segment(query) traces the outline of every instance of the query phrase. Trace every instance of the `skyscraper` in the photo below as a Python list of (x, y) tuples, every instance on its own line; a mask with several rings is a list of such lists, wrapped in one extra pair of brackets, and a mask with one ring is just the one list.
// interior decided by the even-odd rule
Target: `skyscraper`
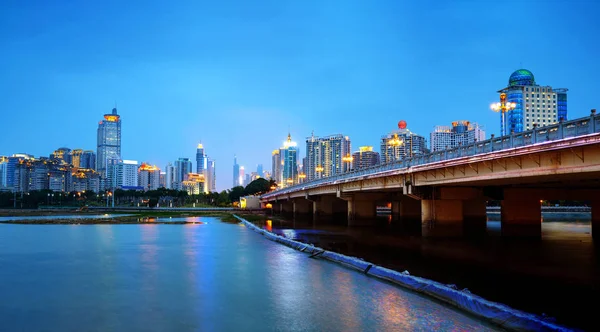
[(87, 151), (83, 151), (81, 158), (79, 167), (82, 168), (87, 169), (91, 169), (95, 170), (96, 168), (96, 155), (94, 151), (90, 150), (85, 150)]
[(138, 187), (138, 174), (139, 164), (137, 161), (129, 160), (121, 160), (116, 166), (115, 173), (115, 180), (114, 187), (117, 188), (130, 189), (133, 187)]
[(0, 191), (7, 188), (7, 173), (8, 157), (2, 156), (0, 156)]
[(239, 169), (239, 175), (238, 182), (238, 186), (244, 186), (246, 185), (245, 180), (246, 180), (245, 175), (245, 168), (244, 166), (240, 166)]
[(473, 143), (477, 141), (485, 140), (485, 133), (481, 127), (478, 124), (467, 121), (454, 121), (451, 126), (436, 126), (434, 130), (430, 135), (431, 152), (439, 151)]
[(120, 117), (117, 113), (117, 109), (113, 108), (111, 114), (104, 114), (104, 120), (99, 122), (97, 133), (97, 170), (103, 179), (107, 179), (107, 166), (110, 160), (119, 160), (121, 155), (121, 121)]
[(204, 171), (207, 167), (207, 157), (204, 151), (203, 145), (201, 143), (197, 145), (196, 159), (197, 165), (196, 169), (196, 173), (200, 174), (204, 174)]
[(381, 163), (387, 163), (423, 154), (430, 152), (426, 147), (426, 141), (424, 137), (416, 134), (407, 129), (394, 130), (389, 134), (382, 136), (380, 145)]
[(177, 167), (173, 165), (169, 162), (165, 168), (165, 187), (168, 189), (175, 189), (179, 190), (180, 188), (180, 184), (178, 184)]
[(374, 166), (380, 163), (380, 157), (379, 153), (374, 151), (372, 146), (361, 146), (358, 151), (353, 154), (352, 163), (352, 169), (357, 170), (369, 167)]
[(189, 158), (179, 158), (175, 163), (177, 178), (177, 182), (180, 187), (184, 180), (187, 180), (188, 173), (192, 173), (192, 163)]
[(280, 149), (277, 149), (272, 151), (272, 166), (271, 179), (273, 179), (278, 184), (282, 183), (282, 161), (281, 156)]
[(50, 156), (51, 160), (52, 159), (60, 160), (67, 164), (71, 164), (72, 163), (71, 156), (72, 150), (68, 148), (64, 147), (61, 147), (53, 152)]
[(532, 72), (526, 69), (519, 69), (510, 75), (508, 86), (498, 91), (500, 93), (506, 93), (508, 103), (515, 103), (515, 109), (506, 112), (506, 117), (505, 130), (500, 129), (508, 135), (513, 131), (517, 133), (527, 130), (532, 129), (534, 124), (538, 126), (545, 126), (558, 122), (560, 119), (567, 120), (567, 93), (568, 89), (562, 88), (554, 89), (549, 86), (541, 86), (537, 85)]
[(258, 164), (257, 167), (257, 173), (259, 177), (264, 177), (263, 169), (263, 165), (262, 164)]
[(154, 166), (144, 163), (142, 163), (138, 170), (138, 182), (139, 186), (143, 186), (145, 190), (157, 190), (160, 186), (160, 170), (158, 167)]
[(234, 154), (233, 174), (233, 187), (239, 186), (243, 184), (240, 183), (240, 167), (237, 163), (237, 158)]
[(306, 168), (304, 171), (309, 181), (314, 179), (336, 175), (348, 171), (351, 167), (351, 145), (349, 137), (339, 134), (320, 138), (313, 135), (306, 140), (307, 147)]
[(289, 186), (298, 183), (297, 158), (297, 143), (292, 141), (290, 133), (288, 136), (286, 142), (284, 142), (283, 153), (283, 176), (282, 174), (283, 179), (282, 186)]
[(81, 166), (81, 158), (83, 154), (83, 150), (81, 149), (75, 149), (71, 151), (71, 164), (73, 167), (80, 168)]
[(207, 188), (208, 192), (216, 192), (216, 178), (215, 161), (211, 159), (208, 159), (206, 174), (207, 175), (206, 179), (207, 183)]

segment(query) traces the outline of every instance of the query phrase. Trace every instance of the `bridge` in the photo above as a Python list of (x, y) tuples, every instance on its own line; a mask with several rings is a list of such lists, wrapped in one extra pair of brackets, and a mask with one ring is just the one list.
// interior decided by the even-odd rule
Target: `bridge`
[[(592, 209), (592, 229), (600, 226), (600, 117), (593, 109), (590, 116), (501, 137), (497, 137), (456, 148), (418, 156), (299, 184), (273, 191), (261, 196), (261, 202), (272, 206), (274, 212), (310, 216), (316, 221), (331, 218), (344, 218), (350, 226), (371, 224), (376, 216), (376, 206), (391, 206), (392, 216), (408, 227), (420, 229), (423, 235), (436, 235), (436, 229), (443, 233), (479, 234), (486, 231), (486, 201), (493, 200), (501, 202), (501, 231), (503, 236), (541, 236), (541, 200), (588, 200)], [(600, 238), (600, 231), (591, 233)]]

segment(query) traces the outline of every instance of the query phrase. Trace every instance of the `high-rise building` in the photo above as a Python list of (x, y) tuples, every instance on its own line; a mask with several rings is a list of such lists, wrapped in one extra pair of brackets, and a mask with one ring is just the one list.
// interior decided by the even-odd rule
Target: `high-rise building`
[(271, 179), (275, 181), (278, 184), (282, 183), (282, 161), (281, 156), (280, 149), (277, 149), (272, 151), (272, 164)]
[(29, 160), (33, 160), (34, 158), (32, 155), (19, 153), (20, 154), (14, 154), (10, 157), (8, 159), (6, 166), (6, 188), (15, 191), (19, 191), (18, 189), (23, 187), (22, 183), (17, 183), (19, 182), (19, 178), (16, 173), (18, 165), (23, 162)]
[(71, 165), (74, 167), (79, 168), (81, 167), (81, 159), (83, 152), (83, 150), (81, 149), (75, 149), (71, 151), (71, 158), (70, 156), (71, 161)]
[(161, 170), (160, 175), (160, 179), (159, 184), (160, 188), (166, 188), (166, 172), (162, 172)]
[(426, 141), (424, 137), (416, 134), (407, 129), (399, 129), (381, 137), (380, 150), (381, 163), (387, 163), (428, 153), (429, 151), (426, 147)]
[(133, 160), (121, 160), (116, 166), (116, 175), (114, 180), (115, 182), (113, 186), (115, 188), (129, 189), (133, 189), (138, 186), (138, 170), (140, 166), (138, 162)]
[(376, 165), (380, 163), (380, 155), (378, 152), (374, 151), (372, 146), (363, 146), (359, 147), (359, 151), (354, 152), (352, 156), (352, 169), (355, 170), (371, 167)]
[(72, 164), (71, 156), (72, 150), (68, 148), (64, 147), (61, 147), (53, 152), (50, 156), (51, 159), (59, 160), (65, 163), (66, 164)]
[(208, 192), (216, 192), (216, 178), (215, 161), (211, 159), (208, 159), (205, 182), (206, 180), (207, 184), (207, 188)]
[(242, 185), (240, 179), (240, 167), (237, 162), (237, 158), (234, 154), (233, 174), (233, 187), (239, 186)]
[(109, 164), (109, 160), (120, 160), (121, 152), (121, 121), (120, 117), (117, 113), (117, 109), (113, 107), (112, 113), (104, 115), (104, 119), (99, 122), (97, 133), (97, 170), (100, 174), (101, 178), (106, 179), (107, 177), (107, 165)]
[(505, 93), (507, 102), (515, 104), (515, 108), (506, 112), (504, 128), (502, 128), (502, 117), (501, 120), (501, 131), (510, 134), (512, 130), (516, 133), (532, 129), (534, 124), (538, 126), (545, 126), (558, 122), (562, 117), (562, 120), (567, 120), (567, 93), (568, 89), (562, 88), (558, 88), (554, 89), (549, 86), (541, 86), (536, 84), (533, 73), (526, 69), (519, 69), (510, 75), (508, 86), (498, 91), (500, 93)]
[(238, 185), (240, 186), (244, 186), (245, 188), (246, 183), (245, 172), (245, 168), (244, 166), (240, 166), (239, 169), (239, 174)]
[(203, 145), (201, 143), (197, 145), (196, 159), (197, 165), (196, 169), (196, 173), (206, 175), (203, 170), (206, 170), (207, 166), (207, 157), (204, 151)]
[(313, 135), (306, 140), (307, 148), (306, 165), (304, 171), (309, 181), (318, 178), (327, 177), (343, 173), (349, 171), (351, 167), (351, 145), (349, 137), (339, 134), (320, 138)]
[(282, 186), (289, 186), (298, 183), (297, 158), (297, 143), (292, 141), (290, 133), (288, 135), (287, 139), (284, 143), (282, 159), (283, 164), (282, 177), (283, 177)]
[(189, 195), (196, 195), (200, 194), (205, 186), (204, 184), (205, 180), (204, 176), (202, 174), (194, 173), (189, 173), (187, 178), (186, 180), (182, 182), (182, 190), (183, 190), (187, 191)]
[(192, 163), (189, 158), (180, 158), (175, 162), (175, 166), (177, 169), (177, 183), (181, 184), (183, 181), (187, 180), (188, 174), (193, 172), (192, 171)]
[(7, 173), (8, 157), (4, 156), (0, 156), (0, 191), (7, 190)]
[(96, 170), (96, 155), (94, 151), (90, 150), (87, 150), (82, 153), (79, 167), (82, 168), (87, 169), (91, 169)]
[(150, 165), (146, 163), (142, 163), (138, 170), (138, 185), (145, 188), (143, 190), (157, 190), (160, 186), (160, 170), (158, 167)]
[(473, 143), (477, 141), (481, 141), (485, 140), (485, 132), (478, 124), (467, 121), (454, 121), (451, 126), (436, 126), (434, 130), (430, 135), (431, 152), (439, 151)]
[(259, 177), (264, 177), (263, 166), (262, 164), (258, 164), (257, 167), (257, 173)]
[(180, 190), (180, 185), (178, 182), (177, 167), (173, 165), (169, 162), (165, 168), (165, 188), (169, 189), (173, 189)]

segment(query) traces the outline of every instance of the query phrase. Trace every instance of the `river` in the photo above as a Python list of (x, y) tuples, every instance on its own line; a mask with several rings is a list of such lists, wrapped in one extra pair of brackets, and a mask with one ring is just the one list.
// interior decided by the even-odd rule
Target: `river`
[(201, 217), (202, 224), (171, 225), (161, 224), (121, 225), (36, 225), (0, 224), (0, 326), (3, 331), (393, 331), (408, 330), (437, 331), (492, 331), (496, 328), (445, 305), (411, 292), (326, 261), (308, 258), (305, 254), (267, 240), (242, 225), (222, 223), (215, 218)]

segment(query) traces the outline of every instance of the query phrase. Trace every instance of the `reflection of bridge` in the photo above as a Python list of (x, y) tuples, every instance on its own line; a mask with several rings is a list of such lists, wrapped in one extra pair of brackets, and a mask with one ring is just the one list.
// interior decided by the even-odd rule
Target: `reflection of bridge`
[[(501, 200), (502, 235), (541, 236), (541, 200), (589, 200), (592, 207), (593, 226), (600, 223), (600, 116), (593, 110), (591, 116), (519, 133), (487, 140), (453, 149), (433, 153), (313, 181), (274, 191), (262, 196), (262, 203), (272, 203), (275, 212), (312, 215), (317, 218), (325, 218), (337, 215), (347, 217), (348, 225), (358, 225), (374, 219), (377, 205), (392, 204), (392, 214), (407, 225), (427, 225), (442, 229), (473, 231), (485, 230), (487, 200)], [(431, 227), (423, 227), (428, 233)]]

